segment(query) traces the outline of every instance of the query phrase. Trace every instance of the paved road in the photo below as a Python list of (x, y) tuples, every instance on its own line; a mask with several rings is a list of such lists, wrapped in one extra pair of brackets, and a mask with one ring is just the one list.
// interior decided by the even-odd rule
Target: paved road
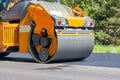
[(7, 57), (1, 60), (0, 61), (0, 80), (120, 80), (120, 55), (112, 54), (92, 54), (90, 57), (83, 61), (65, 62), (54, 63), (46, 64), (39, 64), (34, 62), (30, 55), (29, 55), (12, 54)]
[[(62, 63), (69, 64), (78, 65), (91, 66), (106, 67), (120, 68), (120, 53), (119, 55), (117, 54), (100, 54), (96, 53), (98, 54), (91, 54), (91, 56), (90, 56), (86, 59), (82, 61), (78, 61), (68, 62), (59, 62), (59, 64)], [(14, 53), (12, 54), (11, 54), (6, 58), (2, 60), (4, 61), (19, 62), (34, 63), (35, 63), (31, 56), (28, 54), (24, 54)], [(53, 63), (51, 64), (55, 64), (57, 63)]]

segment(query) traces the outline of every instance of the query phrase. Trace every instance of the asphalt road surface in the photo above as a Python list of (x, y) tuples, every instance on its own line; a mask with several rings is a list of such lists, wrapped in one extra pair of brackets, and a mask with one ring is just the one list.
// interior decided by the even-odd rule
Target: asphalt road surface
[(82, 61), (65, 62), (53, 63), (45, 64), (41, 64), (34, 62), (34, 61), (29, 54), (23, 54), (23, 55), (16, 53), (12, 53), (14, 54), (11, 54), (7, 57), (3, 59), (0, 59), (0, 80), (120, 80), (120, 55), (114, 54), (93, 54), (89, 57), (86, 59)]

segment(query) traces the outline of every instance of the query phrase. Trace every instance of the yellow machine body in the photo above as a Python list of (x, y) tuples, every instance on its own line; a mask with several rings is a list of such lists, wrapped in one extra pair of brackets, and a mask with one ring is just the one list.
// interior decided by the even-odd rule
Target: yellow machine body
[(11, 46), (19, 46), (19, 34), (15, 34), (19, 32), (19, 24), (9, 24), (9, 22), (0, 22), (0, 52), (2, 52), (6, 51), (7, 48)]
[[(56, 60), (60, 60), (75, 59), (73, 58), (79, 59), (83, 59), (89, 56), (93, 48), (94, 44), (94, 32), (92, 28), (94, 22), (90, 23), (91, 26), (90, 29), (86, 26), (85, 28), (86, 21), (88, 17), (82, 15), (82, 16), (58, 16), (57, 18), (49, 12), (48, 8), (44, 8), (47, 6), (43, 4), (45, 3), (51, 5), (52, 8), (53, 4), (56, 5), (57, 3), (37, 2), (32, 2), (26, 1), (26, 3), (31, 3), (27, 9), (27, 12), (26, 12), (24, 17), (18, 20), (12, 20), (2, 19), (4, 20), (0, 22), (0, 51), (1, 53), (10, 52), (14, 52), (18, 51), (21, 53), (30, 53), (35, 60), (35, 61), (40, 62), (47, 62)], [(62, 23), (62, 19), (64, 21), (66, 20), (68, 25), (63, 25), (66, 23), (63, 23), (61, 27), (61, 25), (58, 25)], [(47, 31), (46, 35), (44, 37), (44, 31)], [(88, 19), (88, 21), (93, 21), (92, 19)], [(79, 13), (77, 9), (76, 15), (78, 13)], [(67, 10), (66, 6), (63, 5), (65, 8)], [(77, 43), (76, 47), (74, 47), (76, 43)], [(68, 54), (66, 53), (69, 53), (66, 57), (64, 56)], [(56, 26), (57, 22), (59, 24)], [(76, 53), (71, 53), (69, 52), (74, 52)], [(69, 44), (70, 41), (72, 44)], [(41, 59), (37, 58), (40, 57), (41, 57)], [(78, 56), (79, 54), (80, 52), (80, 56)], [(61, 7), (61, 4), (57, 4), (60, 5)], [(46, 43), (47, 45), (47, 46), (45, 45)], [(64, 50), (63, 51), (63, 52), (60, 51)], [(75, 14), (75, 9), (74, 12)], [(68, 44), (64, 44), (67, 43), (68, 43)], [(42, 32), (43, 30), (43, 34)]]

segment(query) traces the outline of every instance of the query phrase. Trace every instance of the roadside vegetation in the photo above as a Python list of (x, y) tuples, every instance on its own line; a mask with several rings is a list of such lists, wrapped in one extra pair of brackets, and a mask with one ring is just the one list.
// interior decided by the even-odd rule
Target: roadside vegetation
[(111, 53), (120, 54), (120, 44), (119, 46), (109, 45), (95, 45), (94, 48), (93, 53), (105, 53), (110, 54)]

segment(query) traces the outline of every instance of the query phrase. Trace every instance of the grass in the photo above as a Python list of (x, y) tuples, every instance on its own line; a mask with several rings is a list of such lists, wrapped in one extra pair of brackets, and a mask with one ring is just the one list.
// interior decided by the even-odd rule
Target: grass
[(120, 54), (120, 46), (116, 46), (110, 45), (109, 46), (103, 45), (95, 45), (94, 48), (93, 52), (96, 53), (115, 53)]

